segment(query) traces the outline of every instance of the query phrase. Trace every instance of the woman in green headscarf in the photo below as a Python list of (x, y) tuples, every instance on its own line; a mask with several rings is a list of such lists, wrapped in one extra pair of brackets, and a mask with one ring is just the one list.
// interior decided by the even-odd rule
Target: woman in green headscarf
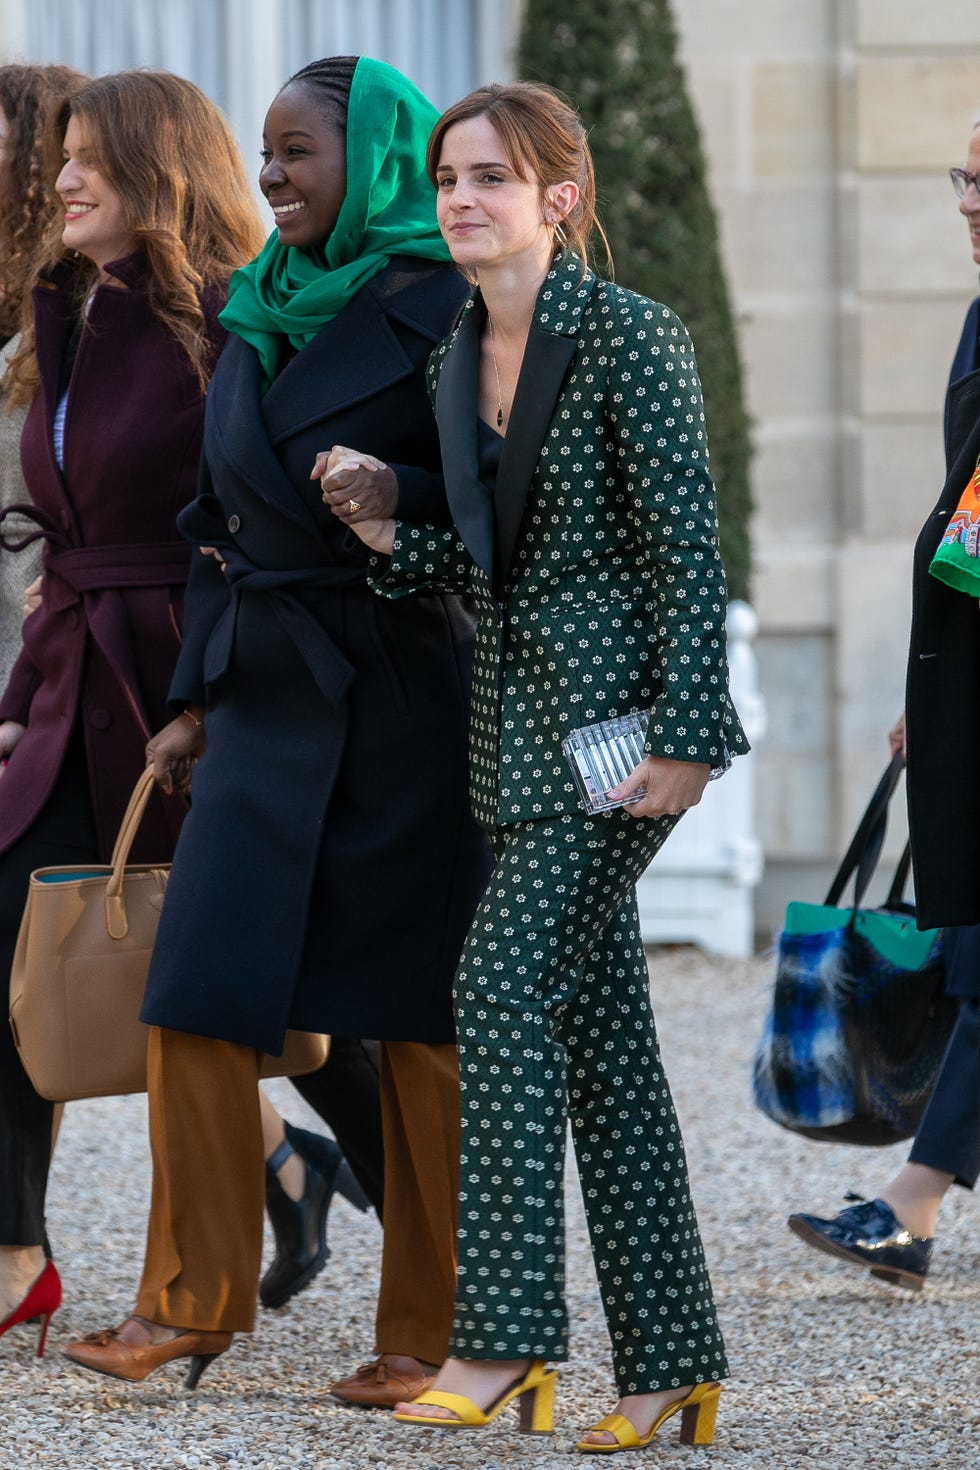
[[(277, 226), (259, 257), (235, 275), (222, 320), (232, 333), (209, 390), (201, 494), (179, 523), (197, 547), (185, 606), (184, 644), (170, 696), (178, 716), (147, 748), (162, 786), (194, 791), (172, 871), (146, 993), (154, 1183), (146, 1261), (135, 1314), (118, 1329), (70, 1345), (69, 1355), (84, 1366), (137, 1381), (173, 1358), (192, 1358), (190, 1380), (240, 1332), (252, 1330), (261, 1252), (264, 1154), (256, 1083), (262, 1052), (280, 1053), (287, 1027), (381, 1041), (385, 1243), (375, 1360), (333, 1390), (348, 1401), (385, 1404), (421, 1391), (446, 1353), (452, 1315), (458, 1162), (458, 1090), (450, 989), (456, 958), (487, 874), (488, 855), (467, 807), (466, 730), (472, 619), (456, 599), (438, 596), (385, 603), (366, 586), (367, 555), (349, 524), (380, 515), (450, 524), (423, 367), (468, 293), (441, 243), (423, 158), (436, 111), (400, 73), (374, 60), (335, 57), (306, 67), (284, 86), (267, 114), (260, 181)], [(326, 505), (310, 473), (319, 452), (340, 442), (370, 448), (371, 486), (354, 501), (339, 493)], [(323, 1190), (318, 1202), (299, 1198), (294, 1247), (301, 1254), (305, 1226), (326, 1220)]]

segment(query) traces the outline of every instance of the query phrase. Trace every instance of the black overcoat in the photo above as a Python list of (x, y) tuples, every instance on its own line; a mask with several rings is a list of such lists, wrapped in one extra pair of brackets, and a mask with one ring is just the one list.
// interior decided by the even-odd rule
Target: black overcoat
[(976, 769), (980, 740), (980, 611), (977, 600), (929, 575), (929, 565), (965, 487), (980, 458), (980, 364), (977, 337), (978, 307), (973, 303), (954, 366), (964, 369), (971, 360), (964, 343), (971, 332), (973, 369), (953, 379), (948, 390), (945, 413), (946, 480), (937, 503), (927, 519), (916, 543), (913, 572), (913, 608), (906, 696), (909, 816), (918, 924), (923, 928), (980, 923), (980, 780)]
[(309, 474), (317, 452), (342, 442), (390, 463), (399, 478), (399, 514), (410, 519), (448, 521), (436, 429), (422, 377), (427, 355), (451, 325), (467, 289), (453, 268), (398, 259), (376, 278), (286, 366), (263, 398), (258, 354), (234, 335), (219, 363), (208, 399), (202, 494), (180, 521), (189, 540), (222, 548), (228, 572), (209, 557), (194, 555), (185, 616), (185, 644), (170, 695), (177, 708), (206, 699), (208, 747), (194, 774), (191, 812), (181, 835), (149, 978), (143, 1017), (148, 1022), (279, 1052), (287, 1026), (383, 1039), (442, 1041), (452, 1039), (451, 980), (462, 942), (489, 870), (488, 849), (470, 814), (466, 793), (466, 731), (473, 618), (459, 599), (439, 595), (385, 604), (366, 585), (367, 552), (329, 510)]

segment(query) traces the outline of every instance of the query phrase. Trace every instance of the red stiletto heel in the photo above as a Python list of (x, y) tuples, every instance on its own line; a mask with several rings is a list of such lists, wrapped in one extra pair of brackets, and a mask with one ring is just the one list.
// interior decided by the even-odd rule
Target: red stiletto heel
[(0, 1324), (0, 1338), (16, 1324), (41, 1317), (41, 1329), (37, 1354), (39, 1358), (43, 1356), (51, 1318), (62, 1303), (62, 1286), (59, 1274), (53, 1262), (49, 1260), (21, 1303)]

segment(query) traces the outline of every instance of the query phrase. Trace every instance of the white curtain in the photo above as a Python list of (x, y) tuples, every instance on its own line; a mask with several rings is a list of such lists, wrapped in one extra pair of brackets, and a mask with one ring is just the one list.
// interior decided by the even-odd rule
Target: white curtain
[(221, 106), (227, 105), (226, 28), (226, 6), (222, 0), (30, 0), (26, 8), (28, 53), (32, 60), (67, 63), (93, 76), (141, 66), (171, 70), (194, 81)]
[(253, 178), (265, 112), (276, 90), (289, 75), (310, 61), (332, 54), (367, 54), (392, 63), (411, 77), (439, 108), (443, 108), (480, 83), (508, 76), (520, 0), (0, 0), (0, 5), (16, 6), (18, 46), (24, 36), (24, 55), (35, 61), (65, 62), (93, 76), (143, 65), (172, 70), (193, 80), (228, 113)]
[(310, 61), (334, 54), (365, 54), (388, 62), (406, 73), (441, 110), (478, 82), (476, 8), (471, 0), (283, 0), (283, 53), (289, 74)]

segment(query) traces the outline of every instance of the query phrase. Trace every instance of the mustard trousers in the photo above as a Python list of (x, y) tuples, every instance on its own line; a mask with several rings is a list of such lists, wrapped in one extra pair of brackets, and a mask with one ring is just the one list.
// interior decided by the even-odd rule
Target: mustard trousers
[[(260, 1053), (240, 1045), (161, 1028), (149, 1028), (148, 1077), (153, 1184), (144, 1269), (135, 1311), (160, 1324), (211, 1331), (250, 1332), (254, 1327), (261, 1260), (265, 1173), (258, 1095)], [(455, 1046), (383, 1041), (381, 1048), (381, 1096), (385, 1157), (384, 1245), (376, 1330), (376, 1349), (440, 1363), (446, 1355), (453, 1314), (459, 1181), (459, 1082)]]

